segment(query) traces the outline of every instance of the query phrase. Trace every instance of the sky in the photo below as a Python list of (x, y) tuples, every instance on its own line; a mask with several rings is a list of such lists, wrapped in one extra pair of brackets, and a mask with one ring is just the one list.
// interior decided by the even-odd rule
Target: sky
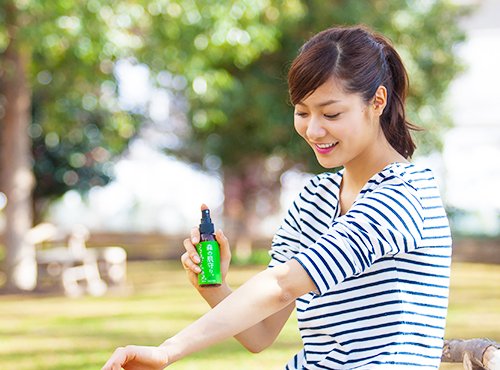
[(467, 30), (467, 42), (459, 48), (458, 54), (466, 65), (466, 71), (453, 82), (449, 90), (448, 103), (455, 126), (445, 135), (443, 155), (444, 200), (449, 205), (471, 211), (473, 217), (464, 218), (462, 227), (472, 230), (480, 230), (488, 234), (500, 234), (500, 105), (500, 0), (487, 0), (482, 2), (481, 8), (471, 18), (464, 22), (464, 26)]
[(119, 161), (115, 166), (115, 180), (106, 186), (92, 188), (85, 200), (77, 191), (71, 191), (65, 194), (60, 202), (52, 207), (50, 217), (51, 221), (67, 230), (80, 223), (92, 230), (159, 232), (174, 234), (179, 234), (187, 231), (198, 223), (200, 218), (200, 204), (207, 203), (218, 214), (223, 201), (222, 182), (215, 176), (209, 175), (152, 149), (145, 141), (140, 140), (133, 143), (130, 151), (131, 155)]

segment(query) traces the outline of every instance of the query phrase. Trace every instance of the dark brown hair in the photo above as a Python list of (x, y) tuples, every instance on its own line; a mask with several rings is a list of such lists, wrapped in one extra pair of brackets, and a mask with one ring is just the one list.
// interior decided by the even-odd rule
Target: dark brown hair
[(409, 130), (419, 130), (419, 128), (406, 120), (405, 113), (405, 102), (409, 82), (406, 70), (399, 55), (387, 38), (370, 30), (364, 26), (353, 26), (351, 27), (336, 27), (325, 30), (317, 34), (302, 46), (299, 54), (293, 62), (288, 74), (289, 94), (293, 105), (299, 103), (331, 77), (336, 78), (346, 93), (359, 93), (367, 104), (374, 98), (378, 86), (384, 85), (387, 90), (387, 103), (380, 120), (383, 132), (390, 145), (406, 158), (411, 157), (416, 147)]

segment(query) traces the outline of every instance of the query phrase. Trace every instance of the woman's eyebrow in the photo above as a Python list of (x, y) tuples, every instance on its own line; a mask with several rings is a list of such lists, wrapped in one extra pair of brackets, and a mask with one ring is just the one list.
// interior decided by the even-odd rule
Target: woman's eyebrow
[[(330, 99), (332, 100), (328, 100), (315, 105), (317, 107), (323, 107), (332, 104), (341, 102), (341, 100), (336, 100)], [(300, 102), (296, 105), (308, 106), (302, 102)]]

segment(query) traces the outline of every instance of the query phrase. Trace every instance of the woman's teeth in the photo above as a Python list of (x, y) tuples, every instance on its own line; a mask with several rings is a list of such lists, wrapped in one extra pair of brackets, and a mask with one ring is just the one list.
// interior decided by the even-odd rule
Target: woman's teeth
[(316, 144), (318, 148), (325, 149), (330, 148), (337, 144), (338, 143), (329, 143), (327, 144)]

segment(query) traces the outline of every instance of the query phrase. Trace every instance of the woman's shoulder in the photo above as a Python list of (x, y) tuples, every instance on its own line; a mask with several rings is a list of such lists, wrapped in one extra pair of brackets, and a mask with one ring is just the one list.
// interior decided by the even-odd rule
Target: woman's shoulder
[(342, 176), (342, 170), (332, 172), (325, 172), (313, 175), (305, 185), (303, 190), (307, 190), (313, 192), (319, 191), (326, 188), (334, 190), (336, 189), (340, 189), (340, 187)]
[(431, 169), (414, 163), (403, 163), (397, 162), (389, 165), (381, 172), (383, 180), (382, 183), (390, 183), (391, 181), (408, 185), (416, 190), (423, 187), (429, 186), (430, 183), (434, 184), (436, 180)]
[(326, 172), (313, 175), (311, 177), (305, 184), (299, 194), (299, 203), (318, 203), (319, 201), (324, 202), (326, 206), (335, 205), (338, 201), (341, 179), (342, 177), (340, 172)]
[(362, 197), (369, 195), (372, 197), (383, 197), (398, 195), (404, 197), (412, 195), (414, 199), (420, 199), (426, 189), (437, 189), (436, 181), (432, 172), (429, 168), (411, 163), (394, 162), (388, 165), (382, 170), (374, 175), (364, 186), (360, 193)]

